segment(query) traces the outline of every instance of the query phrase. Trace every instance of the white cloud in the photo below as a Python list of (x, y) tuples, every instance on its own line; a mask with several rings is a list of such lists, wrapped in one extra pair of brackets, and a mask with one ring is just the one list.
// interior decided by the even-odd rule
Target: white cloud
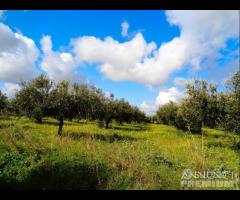
[(48, 74), (50, 78), (57, 80), (70, 77), (72, 80), (72, 74), (77, 68), (85, 63), (89, 64), (94, 63), (100, 64), (98, 69), (107, 77), (114, 81), (133, 80), (139, 82), (143, 75), (133, 75), (136, 73), (141, 73), (141, 71), (137, 72), (132, 66), (134, 66), (143, 59), (147, 59), (153, 52), (156, 48), (156, 44), (152, 42), (148, 44), (141, 33), (137, 33), (133, 39), (126, 42), (120, 43), (116, 40), (111, 37), (107, 37), (103, 40), (100, 39), (93, 36), (85, 36), (74, 39), (72, 39), (70, 45), (73, 49), (68, 52), (54, 52), (52, 49), (52, 42), (50, 36), (44, 36), (41, 40), (41, 44), (44, 55), (41, 64), (41, 68)]
[(3, 19), (6, 11), (4, 10), (0, 10), (0, 20)]
[[(196, 69), (201, 67), (201, 62), (208, 57), (213, 57), (218, 50), (225, 47), (226, 41), (230, 38), (237, 38), (239, 27), (239, 13), (236, 11), (166, 11), (167, 21), (172, 25), (178, 26), (181, 34), (170, 41), (162, 44), (158, 49), (154, 42), (148, 43), (141, 33), (137, 33), (131, 40), (121, 43), (111, 37), (107, 37), (103, 40), (92, 36), (84, 36), (72, 40), (70, 44), (72, 48), (69, 52), (55, 51), (52, 50), (52, 42), (50, 36), (44, 36), (41, 41), (42, 49), (44, 54), (41, 63), (42, 70), (46, 72), (50, 78), (57, 80), (64, 79), (71, 79), (78, 81), (84, 78), (75, 70), (85, 63), (95, 63), (99, 65), (98, 69), (103, 73), (105, 77), (115, 81), (133, 81), (145, 84), (149, 86), (166, 82), (171, 74), (188, 64), (192, 65)], [(8, 26), (0, 23), (0, 61), (1, 67), (0, 76), (0, 80), (17, 83), (20, 80), (32, 78), (35, 70), (35, 62), (38, 57), (38, 51), (33, 40), (26, 37), (19, 33), (15, 33), (10, 30)], [(122, 31), (123, 35), (127, 35), (129, 26), (126, 21), (122, 23)], [(14, 76), (17, 72), (18, 76)]]
[(155, 101), (156, 102), (144, 101), (143, 101), (139, 108), (147, 114), (150, 115), (154, 114), (157, 111), (158, 107), (168, 103), (171, 101), (176, 102), (174, 103), (179, 103), (185, 96), (185, 95), (184, 91), (180, 91), (179, 89), (175, 87), (172, 87), (166, 90), (160, 90), (158, 95)]
[(36, 69), (35, 66), (35, 62), (38, 58), (39, 53), (37, 48), (33, 40), (25, 36), (20, 33), (15, 33), (7, 26), (0, 22), (0, 80), (14, 83), (18, 83), (20, 81), (32, 78), (34, 75)]
[(120, 43), (109, 36), (104, 40), (87, 36), (78, 38), (72, 41), (72, 45), (77, 58), (78, 62), (97, 63), (100, 65), (99, 69), (106, 77), (114, 81), (123, 81), (128, 80), (146, 84), (148, 85), (155, 84), (160, 84), (166, 82), (171, 73), (181, 69), (186, 65), (190, 65), (197, 69), (201, 67), (202, 60), (215, 55), (218, 50), (225, 47), (226, 41), (230, 38), (238, 38), (239, 22), (239, 13), (236, 11), (167, 11), (166, 13), (167, 19), (170, 24), (178, 26), (180, 29), (180, 36), (173, 38), (170, 42), (164, 43), (156, 50), (156, 43), (147, 43), (141, 33), (136, 34), (132, 40), (122, 43)]
[(181, 31), (179, 38), (181, 41), (185, 43), (187, 51), (185, 58), (187, 64), (192, 64), (196, 68), (200, 68), (201, 61), (205, 58), (210, 57), (216, 54), (218, 50), (225, 47), (226, 41), (231, 38), (239, 38), (239, 11), (209, 11), (205, 10), (201, 11), (177, 11), (167, 11), (166, 14), (168, 20), (171, 25), (175, 25), (179, 27)]
[(148, 115), (152, 115), (156, 112), (157, 108), (157, 105), (155, 103), (148, 101), (143, 101), (139, 107), (141, 111), (142, 110), (144, 112)]
[(42, 47), (43, 54), (43, 58), (41, 62), (41, 66), (42, 70), (46, 72), (50, 79), (56, 80), (57, 81), (61, 80), (66, 79), (76, 82), (80, 82), (84, 79), (82, 75), (79, 73), (75, 71), (75, 70), (78, 65), (78, 64), (73, 57), (71, 53), (65, 52), (56, 52), (52, 50), (52, 41), (50, 36), (43, 36), (40, 42)]
[(192, 80), (181, 77), (175, 77), (174, 80), (174, 85), (178, 87), (185, 87), (187, 83), (190, 83), (191, 81)]
[(110, 99), (113, 94), (114, 93), (112, 93), (108, 91), (106, 91), (105, 93), (104, 91), (104, 96), (109, 99)]
[(136, 64), (142, 60), (147, 58), (156, 48), (156, 44), (152, 42), (148, 44), (144, 39), (141, 33), (137, 33), (132, 40), (122, 43), (119, 42), (110, 37), (107, 37), (103, 40), (90, 36), (86, 36), (82, 37), (72, 40), (71, 44), (74, 48), (74, 52), (78, 61), (78, 62), (95, 63), (100, 63), (100, 71), (108, 78), (114, 81), (132, 80), (134, 81), (141, 82), (142, 75), (138, 76), (139, 72), (137, 71)]
[(128, 22), (127, 21), (123, 21), (125, 22), (122, 22), (121, 26), (122, 30), (121, 34), (124, 38), (125, 37), (128, 35), (128, 30), (130, 26)]
[(3, 88), (2, 86), (1, 90), (3, 93), (4, 94), (8, 95), (6, 96), (10, 98), (14, 96), (16, 92), (20, 89), (20, 86), (18, 84), (8, 83), (4, 83)]
[(184, 95), (185, 94), (181, 91), (179, 91), (176, 87), (173, 87), (169, 88), (170, 89), (160, 91), (156, 99), (156, 104), (157, 106), (161, 106), (167, 103), (169, 103), (169, 101), (172, 101), (178, 103), (183, 99)]

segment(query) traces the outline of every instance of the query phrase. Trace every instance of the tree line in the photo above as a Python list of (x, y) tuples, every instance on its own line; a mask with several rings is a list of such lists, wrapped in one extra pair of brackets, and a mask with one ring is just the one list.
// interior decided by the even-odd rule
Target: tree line
[(112, 93), (108, 96), (100, 89), (90, 85), (76, 83), (72, 84), (68, 81), (55, 82), (42, 75), (30, 81), (25, 81), (20, 84), (20, 89), (13, 98), (9, 99), (0, 91), (0, 113), (18, 116), (26, 116), (38, 123), (42, 123), (43, 117), (49, 117), (57, 119), (59, 122), (58, 134), (61, 135), (65, 118), (71, 121), (73, 119), (97, 120), (100, 126), (108, 128), (112, 120), (116, 120), (119, 124), (135, 122), (135, 123), (146, 122), (150, 122), (161, 123), (174, 126), (180, 129), (194, 133), (201, 133), (202, 127), (219, 128), (240, 134), (240, 72), (236, 72), (226, 82), (226, 92), (218, 92), (216, 85), (203, 80), (196, 80), (186, 85), (186, 97), (179, 103), (170, 102), (158, 108), (156, 115), (148, 117), (146, 117), (144, 112), (140, 111), (138, 107), (131, 105), (123, 99), (116, 99)]
[(160, 107), (159, 107), (156, 115), (152, 117), (152, 121), (169, 125), (173, 125), (180, 129), (186, 130), (192, 133), (201, 133), (202, 127), (219, 128), (230, 131), (240, 134), (240, 72), (237, 72), (228, 79), (225, 84), (226, 92), (218, 92), (216, 85), (208, 82), (204, 80), (196, 80), (192, 83), (188, 83), (186, 86), (186, 98), (178, 104), (171, 102)]
[(59, 122), (58, 135), (62, 135), (63, 124), (65, 119), (71, 120), (76, 119), (97, 120), (102, 127), (108, 128), (112, 120), (116, 120), (119, 124), (135, 122), (137, 123), (144, 122), (146, 119), (144, 112), (140, 111), (137, 106), (130, 105), (130, 103), (123, 99), (116, 99), (113, 94), (107, 95), (100, 89), (90, 85), (74, 83), (72, 84), (68, 81), (64, 80), (59, 82), (54, 82), (43, 75), (39, 75), (41, 76), (29, 81), (20, 82), (20, 89), (13, 98), (9, 99), (0, 91), (0, 112), (11, 115), (20, 116), (26, 116), (31, 119), (32, 119), (37, 123), (42, 123), (43, 117), (49, 117), (57, 119)]

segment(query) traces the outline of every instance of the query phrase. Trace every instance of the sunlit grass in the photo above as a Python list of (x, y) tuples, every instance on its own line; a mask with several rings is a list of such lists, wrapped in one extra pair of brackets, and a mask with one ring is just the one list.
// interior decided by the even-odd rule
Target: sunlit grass
[[(126, 124), (122, 126), (115, 124), (109, 129), (104, 129), (97, 126), (97, 123), (82, 121), (65, 122), (63, 136), (59, 137), (57, 134), (57, 122), (53, 119), (45, 119), (43, 124), (36, 124), (25, 118), (16, 119), (12, 117), (7, 119), (0, 119), (0, 185), (2, 188), (7, 181), (10, 185), (9, 187), (21, 188), (21, 184), (26, 188), (30, 186), (34, 187), (35, 185), (30, 183), (34, 181), (37, 188), (44, 189), (80, 189), (84, 188), (105, 189), (181, 189), (180, 184), (183, 169), (204, 170), (230, 170), (238, 173), (239, 167), (239, 148), (240, 140), (238, 135), (217, 130), (204, 128), (204, 135), (192, 135), (169, 126), (154, 124)], [(44, 185), (49, 178), (49, 175), (51, 180), (48, 185)]]

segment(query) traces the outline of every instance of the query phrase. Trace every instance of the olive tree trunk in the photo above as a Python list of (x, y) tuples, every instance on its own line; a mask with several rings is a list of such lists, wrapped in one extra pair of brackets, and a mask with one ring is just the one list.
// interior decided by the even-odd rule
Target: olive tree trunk
[(62, 129), (64, 124), (63, 121), (63, 117), (61, 117), (59, 118), (59, 122), (58, 135), (61, 136), (62, 134)]

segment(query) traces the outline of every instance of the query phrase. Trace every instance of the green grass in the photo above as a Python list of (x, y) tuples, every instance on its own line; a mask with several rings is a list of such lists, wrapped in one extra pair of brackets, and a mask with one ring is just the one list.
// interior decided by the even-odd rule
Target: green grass
[[(25, 118), (16, 119), (12, 117), (7, 119), (0, 118), (0, 189), (64, 189), (183, 189), (180, 184), (182, 173), (184, 169), (200, 170), (229, 170), (239, 174), (240, 138), (234, 134), (212, 129), (204, 128), (204, 135), (192, 135), (169, 126), (153, 124), (133, 124), (120, 126), (114, 123), (112, 128), (108, 129), (99, 128), (95, 122), (76, 121), (70, 122), (65, 122), (64, 128), (64, 132), (62, 137), (57, 136), (57, 121), (50, 119), (45, 119), (43, 124), (36, 124)], [(237, 186), (229, 189), (239, 189)]]

